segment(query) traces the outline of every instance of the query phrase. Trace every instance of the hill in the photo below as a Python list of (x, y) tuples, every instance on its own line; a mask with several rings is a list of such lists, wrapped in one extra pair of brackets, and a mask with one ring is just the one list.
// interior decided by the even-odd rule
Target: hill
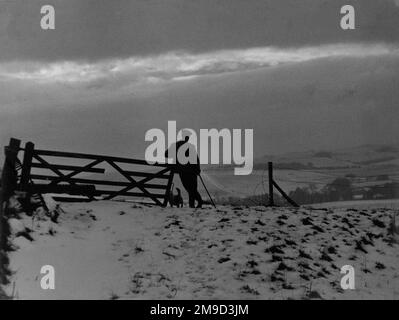
[(371, 165), (376, 166), (392, 167), (399, 168), (399, 147), (394, 145), (363, 145), (358, 147), (333, 150), (320, 150), (300, 152), (293, 152), (280, 155), (264, 156), (255, 160), (254, 163), (257, 165), (272, 161), (278, 164), (291, 164), (293, 169), (297, 169), (295, 166), (301, 165), (308, 168), (319, 169), (348, 168), (352, 167), (354, 168)]
[[(33, 221), (23, 213), (13, 222), (14, 228), (11, 242), (15, 251), (10, 254), (10, 268), (15, 272), (5, 292), (21, 299), (319, 299), (399, 299), (398, 267), (399, 250), (389, 230), (395, 210), (383, 207), (370, 209), (344, 208), (303, 208), (297, 209), (256, 207), (252, 208), (221, 206), (217, 209), (207, 208), (201, 210), (162, 208), (126, 203), (101, 201), (90, 203), (61, 204), (62, 213), (57, 224), (42, 219)], [(39, 286), (41, 265), (54, 265), (56, 277), (56, 290), (42, 290)], [(348, 264), (354, 267), (356, 274), (356, 290), (343, 291), (340, 285), (341, 267)], [(22, 229), (29, 227), (30, 240), (18, 234)]]

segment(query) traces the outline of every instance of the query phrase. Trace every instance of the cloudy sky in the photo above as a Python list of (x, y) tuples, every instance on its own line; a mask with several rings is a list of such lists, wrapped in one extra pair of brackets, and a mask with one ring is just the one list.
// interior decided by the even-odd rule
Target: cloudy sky
[[(146, 130), (153, 128), (166, 129), (167, 120), (176, 120), (179, 128), (254, 128), (255, 157), (266, 154), (315, 149), (332, 149), (369, 143), (378, 144), (399, 144), (399, 0), (393, 0), (164, 0), (48, 0), (44, 1), (0, 0), (0, 144), (5, 145), (11, 136), (32, 141), (42, 148), (143, 157), (146, 144), (144, 137)], [(344, 31), (340, 28), (340, 7), (350, 3), (356, 8), (356, 30)], [(40, 7), (52, 3), (56, 12), (56, 29), (44, 31), (40, 27)]]

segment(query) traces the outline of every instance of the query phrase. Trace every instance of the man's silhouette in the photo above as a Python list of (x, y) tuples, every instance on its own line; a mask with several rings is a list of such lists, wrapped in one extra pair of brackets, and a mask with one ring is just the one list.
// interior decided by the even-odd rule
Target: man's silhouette
[(194, 209), (195, 205), (195, 201), (197, 201), (197, 208), (201, 208), (203, 201), (199, 192), (198, 191), (198, 187), (197, 176), (201, 173), (199, 159), (194, 145), (190, 144), (189, 142), (190, 132), (183, 132), (183, 140), (177, 142), (168, 149), (165, 154), (165, 157), (173, 159), (176, 166), (176, 170), (180, 177), (181, 181), (189, 196), (189, 206)]

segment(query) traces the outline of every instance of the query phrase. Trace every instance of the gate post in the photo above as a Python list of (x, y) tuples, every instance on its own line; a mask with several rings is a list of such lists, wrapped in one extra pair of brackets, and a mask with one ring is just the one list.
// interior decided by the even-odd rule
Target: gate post
[(20, 190), (22, 191), (27, 190), (28, 185), (29, 183), (31, 168), (32, 161), (34, 149), (34, 144), (31, 142), (27, 142), (25, 145), (24, 156), (23, 160), (21, 177), (20, 184)]
[(17, 156), (20, 146), (21, 141), (17, 139), (11, 138), (8, 146), (4, 147), (5, 157), (1, 178), (0, 201), (0, 282), (5, 282), (6, 280), (5, 272), (6, 268), (6, 256), (5, 249), (7, 244), (9, 231), (6, 213), (9, 198), (13, 193), (17, 185), (17, 173), (15, 168)]
[(8, 146), (6, 146), (4, 150), (5, 154), (5, 159), (2, 172), (2, 193), (1, 191), (2, 197), (2, 202), (7, 201), (14, 191), (16, 187), (17, 183), (16, 163), (17, 157), (20, 147), (21, 141), (17, 139), (11, 138)]

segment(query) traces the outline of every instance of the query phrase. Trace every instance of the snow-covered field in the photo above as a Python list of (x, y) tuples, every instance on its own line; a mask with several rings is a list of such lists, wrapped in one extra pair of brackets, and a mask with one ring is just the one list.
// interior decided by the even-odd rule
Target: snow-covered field
[[(327, 299), (399, 299), (399, 246), (389, 234), (396, 208), (328, 208), (306, 209), (220, 206), (216, 209), (162, 208), (123, 202), (99, 201), (90, 203), (62, 203), (62, 211), (57, 224), (47, 220), (34, 220), (22, 213), (20, 222), (12, 220), (14, 235), (11, 240), (16, 250), (10, 253), (10, 267), (14, 272), (9, 286), (4, 289), (8, 294), (20, 299), (282, 299), (322, 298)], [(55, 269), (55, 290), (43, 290), (40, 286), (40, 270), (43, 265), (52, 265)], [(340, 284), (341, 277), (340, 268), (344, 265), (352, 265), (355, 269), (355, 290), (342, 290)], [(33, 240), (26, 239), (26, 230)]]

